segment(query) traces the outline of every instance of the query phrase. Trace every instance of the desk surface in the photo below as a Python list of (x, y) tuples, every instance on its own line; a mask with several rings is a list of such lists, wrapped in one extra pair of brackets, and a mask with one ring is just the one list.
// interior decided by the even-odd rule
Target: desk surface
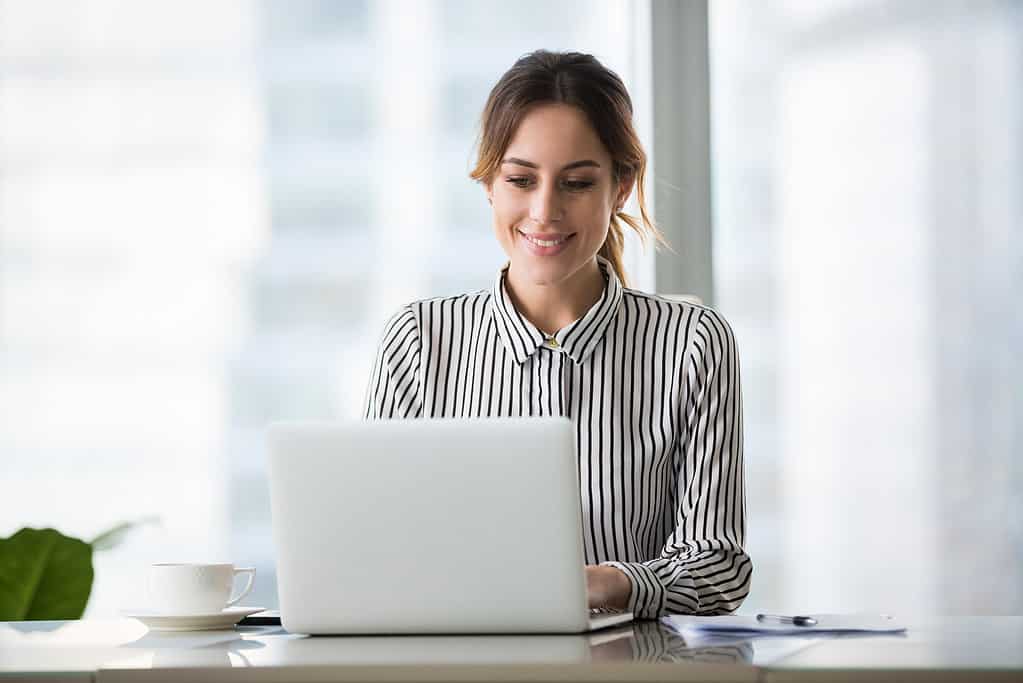
[(821, 680), (834, 681), (985, 681), (990, 680), (1023, 681), (1023, 616), (963, 617), (905, 619), (908, 629), (905, 635), (885, 637), (846, 637), (823, 640), (766, 666), (764, 680), (770, 683), (817, 681)]
[(1023, 617), (948, 617), (906, 620), (910, 631), (906, 635), (832, 638), (762, 638), (711, 644), (689, 643), (656, 622), (642, 622), (596, 634), (564, 636), (444, 636), (306, 637), (289, 634), (277, 627), (248, 627), (222, 631), (171, 634), (151, 633), (138, 621), (127, 619), (62, 622), (0, 622), (0, 679), (16, 678), (112, 681), (139, 680), (180, 680), (184, 668), (191, 683), (207, 680), (268, 681), (272, 680), (457, 681), (482, 680), (519, 681), (697, 680), (724, 681), (880, 680), (889, 677), (904, 680), (1023, 680)]

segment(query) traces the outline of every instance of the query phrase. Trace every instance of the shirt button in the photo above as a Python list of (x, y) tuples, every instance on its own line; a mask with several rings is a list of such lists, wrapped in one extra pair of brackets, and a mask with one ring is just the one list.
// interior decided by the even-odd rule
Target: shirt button
[(547, 339), (546, 343), (548, 347), (554, 349), (559, 348), (559, 344), (555, 338), (552, 337)]

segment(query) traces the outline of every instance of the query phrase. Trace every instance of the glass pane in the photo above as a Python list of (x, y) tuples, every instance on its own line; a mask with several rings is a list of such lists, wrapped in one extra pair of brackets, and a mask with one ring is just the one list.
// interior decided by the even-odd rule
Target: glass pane
[(163, 525), (141, 529), (116, 550), (96, 556), (96, 583), (87, 615), (106, 615), (144, 602), (143, 569), (148, 562), (230, 560), (259, 569), (250, 604), (276, 606), (262, 431), (271, 419), (358, 417), (376, 343), (389, 314), (409, 300), (488, 287), (504, 258), (494, 239), (484, 193), (467, 178), (478, 120), (488, 90), (517, 57), (540, 47), (591, 51), (631, 83), (634, 49), (629, 0), (510, 4), (496, 2), (255, 0), (148, 2), (120, 0), (0, 1), (0, 422), (4, 505), (0, 506), (0, 534), (48, 525), (87, 539), (120, 521), (157, 514)]
[(1023, 186), (1023, 9), (1018, 3), (947, 3), (939, 10), (923, 3), (775, 2), (714, 1), (711, 14), (716, 284), (720, 306), (735, 324), (743, 359), (751, 550), (757, 569), (747, 608), (924, 613), (1018, 613), (1023, 604), (1023, 512), (1020, 465), (1023, 366), (1018, 359), (1023, 323), (1018, 302), (1023, 280), (1023, 207), (1018, 189)]

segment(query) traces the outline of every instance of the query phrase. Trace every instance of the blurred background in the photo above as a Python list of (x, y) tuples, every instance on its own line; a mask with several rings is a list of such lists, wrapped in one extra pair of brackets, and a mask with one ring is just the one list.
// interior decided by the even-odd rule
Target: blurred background
[[(684, 2), (685, 30), (674, 35), (656, 17), (674, 9), (664, 0), (495, 1), (489, 0), (0, 0), (0, 537), (26, 526), (49, 526), (87, 539), (123, 520), (160, 516), (112, 551), (96, 554), (96, 583), (86, 616), (107, 616), (144, 602), (144, 566), (153, 561), (230, 561), (259, 568), (249, 605), (277, 606), (262, 431), (270, 419), (359, 417), (375, 346), (388, 315), (407, 300), (487, 288), (505, 258), (494, 240), (484, 192), (468, 178), (480, 111), (490, 88), (518, 56), (538, 48), (591, 52), (622, 76), (634, 98), (638, 128), (655, 165), (649, 184), (656, 216), (682, 254), (655, 253), (631, 240), (626, 257), (634, 288), (654, 291), (674, 275), (709, 266), (706, 280), (692, 289), (728, 317), (737, 334), (743, 371), (749, 552), (756, 564), (752, 592), (741, 609), (1016, 615), (1023, 610), (1023, 94), (1023, 3), (1010, 0), (761, 0)], [(673, 208), (694, 186), (670, 172), (671, 145), (688, 135), (704, 148), (708, 189), (691, 202), (707, 207), (705, 226)], [(682, 103), (708, 113), (705, 128), (656, 111), (659, 92), (678, 86)], [(702, 230), (707, 253), (685, 250)]]

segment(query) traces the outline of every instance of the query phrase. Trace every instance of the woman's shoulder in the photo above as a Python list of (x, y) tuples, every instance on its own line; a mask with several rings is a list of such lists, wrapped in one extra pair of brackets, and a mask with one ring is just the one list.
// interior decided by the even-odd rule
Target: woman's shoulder
[(464, 293), (424, 298), (411, 301), (403, 305), (391, 315), (391, 325), (405, 321), (414, 320), (418, 326), (438, 324), (446, 316), (450, 315), (469, 317), (482, 314), (486, 309), (486, 305), (492, 296), (491, 290), (483, 289)]
[(677, 317), (690, 323), (679, 327), (688, 332), (689, 341), (694, 341), (697, 332), (707, 333), (712, 330), (716, 333), (729, 338), (733, 336), (732, 328), (726, 319), (718, 310), (701, 302), (697, 297), (661, 295), (623, 287), (623, 298), (627, 305), (655, 308), (672, 318)]
[(689, 295), (670, 295), (656, 294), (629, 288), (623, 288), (623, 298), (633, 304), (641, 304), (659, 306), (670, 312), (694, 313), (701, 316), (708, 315), (723, 320), (723, 316), (715, 309), (703, 303), (698, 297)]

